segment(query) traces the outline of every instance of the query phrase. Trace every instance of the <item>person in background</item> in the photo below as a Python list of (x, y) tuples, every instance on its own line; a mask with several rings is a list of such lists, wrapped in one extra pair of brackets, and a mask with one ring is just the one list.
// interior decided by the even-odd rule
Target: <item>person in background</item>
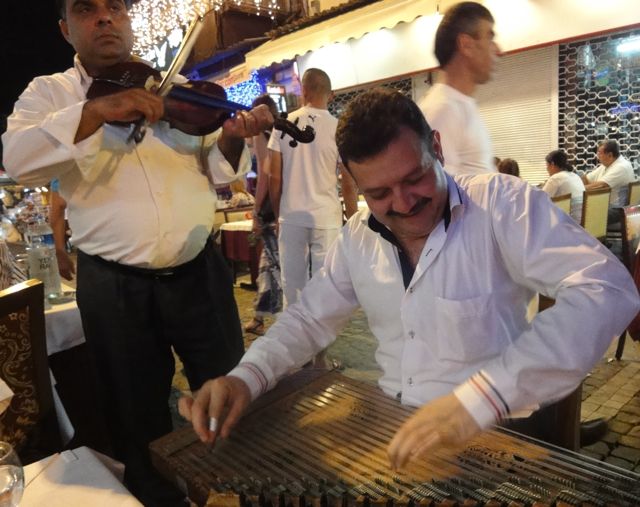
[(71, 281), (75, 274), (75, 265), (67, 250), (66, 232), (67, 230), (66, 213), (67, 203), (62, 197), (59, 192), (59, 184), (58, 180), (52, 180), (50, 188), (50, 198), (49, 223), (53, 233), (57, 262), (60, 275), (65, 279)]
[(342, 190), (347, 218), (357, 211), (357, 195), (350, 175), (343, 170), (339, 161), (335, 138), (337, 119), (332, 116), (327, 109), (332, 94), (330, 77), (320, 69), (311, 68), (306, 70), (302, 78), (302, 93), (304, 106), (289, 115), (288, 119), (296, 123), (301, 130), (310, 125), (315, 131), (314, 142), (291, 147), (290, 138), (276, 131), (272, 132), (268, 145), (271, 160), (270, 164), (269, 193), (275, 215), (279, 218), (279, 230), (278, 245), (280, 257), (282, 284), (285, 306), (295, 303), (308, 280), (321, 266), (329, 246), (337, 236), (343, 222), (342, 206), (338, 194), (338, 166), (342, 176)]
[[(522, 180), (499, 174), (451, 176), (443, 171), (439, 135), (430, 128), (415, 103), (398, 91), (376, 89), (367, 91), (352, 100), (340, 118), (336, 138), (341, 158), (365, 197), (369, 209), (360, 211), (349, 220), (328, 252), (323, 268), (313, 277), (302, 292), (299, 302), (288, 307), (269, 330), (252, 344), (237, 367), (226, 376), (204, 383), (195, 400), (187, 397), (180, 399), (180, 412), (191, 421), (197, 434), (207, 444), (228, 436), (250, 401), (274, 386), (278, 380), (332, 343), (353, 312), (361, 306), (379, 343), (375, 355), (382, 370), (379, 385), (386, 394), (418, 409), (407, 419), (390, 442), (388, 450), (391, 466), (397, 468), (438, 448), (459, 445), (496, 422), (504, 422), (519, 411), (540, 409), (536, 414), (548, 414), (554, 402), (574, 390), (640, 308), (640, 299), (628, 271), (605, 247), (549, 201), (548, 197)], [(536, 291), (556, 299), (555, 305), (526, 321), (527, 305)], [(545, 424), (518, 427), (536, 436), (553, 436), (558, 424), (550, 416)], [(216, 430), (211, 430), (210, 417), (216, 420)]]
[(568, 162), (566, 153), (561, 150), (554, 150), (545, 157), (549, 177), (541, 189), (551, 197), (555, 197), (567, 194), (571, 194), (571, 215), (579, 224), (581, 221), (583, 195), (585, 190), (585, 186), (580, 176), (573, 172), (573, 168)]
[(611, 192), (609, 204), (608, 226), (619, 223), (619, 214), (612, 209), (627, 205), (628, 199), (628, 184), (636, 179), (631, 163), (625, 157), (620, 154), (619, 146), (617, 142), (613, 140), (608, 140), (600, 143), (597, 149), (597, 157), (600, 163), (594, 170), (587, 173), (582, 178), (586, 190), (610, 188)]
[(497, 166), (498, 172), (518, 177), (520, 176), (520, 172), (518, 163), (514, 160), (509, 158), (505, 158), (500, 161)]
[(229, 187), (232, 193), (231, 197), (229, 200), (229, 207), (233, 208), (236, 207), (243, 207), (252, 206), (254, 203), (254, 196), (249, 193), (246, 189), (244, 181), (240, 180), (236, 180), (230, 183)]
[[(173, 351), (181, 358), (190, 387), (196, 391), (207, 378), (226, 373), (237, 363), (244, 349), (241, 326), (233, 294), (232, 278), (225, 261), (210, 239), (217, 204), (213, 182), (227, 184), (250, 169), (250, 155), (243, 141), (274, 122), (268, 108), (262, 106), (227, 119), (220, 130), (205, 136), (191, 136), (170, 127), (164, 117), (164, 99), (143, 88), (130, 88), (113, 94), (86, 99), (93, 79), (116, 65), (134, 60), (131, 22), (125, 0), (58, 0), (61, 33), (76, 51), (73, 67), (62, 73), (34, 78), (17, 101), (3, 137), (5, 169), (19, 183), (43, 185), (58, 177), (60, 194), (67, 203), (69, 223), (77, 250), (77, 301), (87, 342), (101, 390), (100, 396), (115, 457), (125, 464), (125, 485), (146, 507), (185, 505), (184, 494), (163, 478), (151, 465), (148, 443), (173, 430), (168, 402), (175, 367)], [(144, 137), (138, 144), (129, 139), (131, 129), (112, 123), (132, 123), (144, 118), (148, 124)]]
[[(259, 263), (259, 275), (257, 281), (257, 293), (253, 319), (244, 327), (244, 331), (259, 335), (264, 334), (264, 317), (273, 316), (282, 310), (282, 292), (275, 217), (269, 196), (270, 155), (267, 146), (271, 133), (265, 131), (253, 137), (252, 145), (258, 169), (257, 184), (253, 216), (253, 232), (262, 238), (263, 246)], [(269, 95), (265, 94), (255, 99), (252, 105), (266, 104), (274, 117), (278, 115), (276, 104)]]
[(427, 95), (418, 103), (432, 128), (440, 132), (446, 171), (453, 175), (470, 173), (474, 174), (496, 172), (489, 133), (480, 116), (476, 102), (473, 96), (477, 86), (489, 81), (493, 73), (499, 50), (494, 40), (494, 19), (487, 8), (475, 2), (462, 2), (449, 7), (440, 23), (435, 36), (435, 54), (441, 66), (438, 82), (432, 86)]

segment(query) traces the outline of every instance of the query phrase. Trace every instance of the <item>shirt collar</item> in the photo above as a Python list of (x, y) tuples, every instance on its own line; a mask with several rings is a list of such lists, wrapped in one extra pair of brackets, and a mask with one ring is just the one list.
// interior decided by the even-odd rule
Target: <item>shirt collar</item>
[(88, 74), (86, 70), (82, 64), (79, 58), (78, 54), (75, 54), (74, 59), (74, 67), (78, 73), (80, 77), (80, 82), (82, 87), (86, 93), (91, 85), (93, 80)]

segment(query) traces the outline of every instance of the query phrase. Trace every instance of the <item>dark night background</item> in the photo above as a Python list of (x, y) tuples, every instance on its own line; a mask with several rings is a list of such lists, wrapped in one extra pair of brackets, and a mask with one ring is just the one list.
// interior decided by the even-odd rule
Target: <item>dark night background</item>
[(2, 75), (3, 84), (1, 90), (0, 116), (3, 120), (0, 131), (4, 131), (5, 117), (12, 111), (14, 102), (33, 77), (65, 70), (71, 66), (74, 52), (61, 35), (58, 26), (58, 18), (54, 0), (2, 0), (3, 8), (0, 17), (0, 24)]

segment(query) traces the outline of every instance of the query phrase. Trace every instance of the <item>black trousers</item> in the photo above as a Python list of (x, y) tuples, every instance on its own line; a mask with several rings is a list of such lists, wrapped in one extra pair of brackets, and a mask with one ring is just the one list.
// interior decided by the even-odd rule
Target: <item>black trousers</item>
[(197, 389), (207, 380), (224, 374), (237, 364), (244, 350), (239, 317), (233, 293), (232, 277), (220, 252), (210, 241), (198, 257), (170, 274), (160, 274), (121, 265), (79, 252), (78, 259), (77, 298), (86, 339), (94, 361), (109, 434), (116, 458), (125, 464), (125, 481), (130, 490), (147, 506), (181, 505), (182, 495), (159, 475), (151, 465), (148, 449), (149, 442), (173, 430), (168, 402), (175, 367), (172, 348), (182, 360), (191, 390)]

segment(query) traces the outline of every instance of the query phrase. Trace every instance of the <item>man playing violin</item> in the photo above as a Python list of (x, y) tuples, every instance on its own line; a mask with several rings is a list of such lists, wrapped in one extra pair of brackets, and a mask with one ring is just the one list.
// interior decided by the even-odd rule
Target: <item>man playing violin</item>
[[(58, 177), (61, 196), (67, 201), (69, 222), (78, 251), (77, 296), (87, 342), (94, 360), (115, 456), (126, 464), (125, 483), (145, 505), (181, 505), (184, 496), (162, 479), (150, 465), (147, 443), (173, 429), (167, 403), (175, 366), (172, 349), (181, 357), (191, 389), (197, 390), (205, 380), (228, 372), (238, 361), (243, 352), (242, 335), (227, 265), (211, 242), (216, 196), (212, 185), (230, 181), (249, 169), (251, 159), (242, 139), (259, 133), (274, 121), (265, 105), (227, 120), (218, 132), (197, 138), (171, 128), (163, 118), (163, 99), (144, 89), (131, 89), (87, 101), (86, 94), (94, 78), (108, 67), (132, 59), (133, 33), (124, 0), (58, 0), (61, 33), (76, 51), (73, 67), (62, 73), (35, 78), (18, 99), (4, 135), (4, 165), (12, 176), (24, 184), (44, 184)], [(129, 141), (130, 129), (111, 122), (132, 122), (144, 117), (150, 125), (139, 145)]]

